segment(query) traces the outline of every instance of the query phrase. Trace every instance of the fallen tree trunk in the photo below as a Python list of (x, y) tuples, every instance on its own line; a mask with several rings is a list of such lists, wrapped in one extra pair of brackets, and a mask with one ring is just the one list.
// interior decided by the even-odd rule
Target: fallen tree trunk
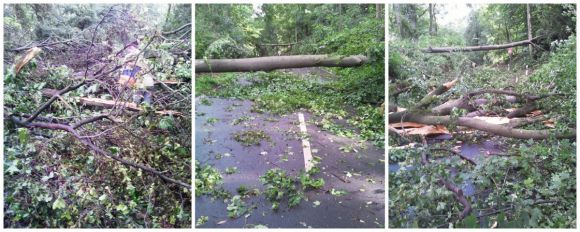
[(299, 55), (295, 56), (280, 56), (264, 57), (235, 59), (217, 59), (201, 60), (199, 59), (195, 61), (195, 73), (218, 72), (242, 72), (269, 71), (279, 69), (314, 67), (322, 66), (327, 67), (350, 67), (359, 66), (367, 62), (368, 58), (365, 56), (360, 55), (344, 57), (342, 56), (318, 55)]
[(397, 113), (393, 113), (389, 115), (389, 123), (402, 121), (405, 122), (413, 122), (431, 125), (452, 125), (463, 126), (506, 137), (522, 139), (546, 139), (552, 136), (556, 138), (569, 138), (571, 139), (576, 137), (576, 133), (575, 128), (565, 132), (558, 132), (555, 130), (535, 130), (515, 129), (505, 126), (488, 123), (482, 120), (466, 117), (453, 118), (449, 116), (431, 116), (419, 115), (407, 112), (399, 112)]
[(519, 41), (505, 44), (495, 45), (470, 46), (466, 47), (434, 47), (436, 48), (429, 47), (421, 50), (424, 53), (440, 53), (463, 52), (484, 51), (504, 49), (512, 47), (521, 46), (532, 44), (532, 42), (540, 37), (539, 36), (528, 40)]

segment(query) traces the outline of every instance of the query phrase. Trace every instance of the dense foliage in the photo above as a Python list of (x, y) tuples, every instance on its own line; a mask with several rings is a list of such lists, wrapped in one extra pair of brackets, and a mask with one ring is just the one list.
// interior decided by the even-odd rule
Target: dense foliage
[[(575, 228), (576, 221), (576, 141), (568, 139), (525, 140), (505, 138), (478, 131), (468, 131), (451, 125), (448, 130), (455, 132), (451, 140), (439, 141), (431, 140), (430, 146), (420, 145), (389, 150), (389, 164), (398, 171), (389, 171), (389, 227), (550, 228)], [(514, 56), (510, 59), (505, 49), (496, 51), (443, 54), (422, 53), (421, 49), (429, 47), (483, 45), (498, 44), (527, 39), (526, 5), (505, 5), (485, 5), (471, 11), (466, 30), (440, 27), (436, 35), (427, 35), (429, 16), (420, 14), (428, 5), (400, 5), (391, 8), (390, 28), (393, 33), (389, 46), (389, 85), (390, 103), (405, 108), (412, 107), (437, 85), (459, 78), (457, 84), (443, 95), (442, 99), (457, 98), (466, 93), (481, 89), (499, 89), (531, 94), (562, 94), (538, 101), (538, 107), (543, 113), (545, 118), (554, 121), (553, 130), (560, 133), (576, 126), (576, 60), (575, 5), (531, 5), (533, 35), (546, 35), (534, 48), (533, 56), (529, 55), (527, 46), (514, 48)], [(477, 164), (473, 165), (445, 150), (433, 151), (433, 149), (454, 149), (465, 144), (482, 144), (486, 142), (492, 143), (503, 149), (501, 153), (476, 156)], [(461, 187), (472, 186), (474, 192), (467, 198), (473, 208), (472, 213), (462, 220), (457, 221), (457, 217), (464, 207), (447, 188), (439, 183), (440, 176)], [(499, 96), (486, 94), (482, 97), (492, 103), (481, 106), (485, 111), (502, 112), (507, 107), (498, 101)], [(389, 146), (396, 147), (410, 142), (396, 136), (389, 136)], [(540, 121), (524, 125), (521, 129), (546, 129), (546, 124)], [(422, 163), (421, 154), (429, 154), (431, 163), (427, 165)], [(451, 113), (451, 117), (465, 116), (465, 112), (457, 109)], [(422, 143), (421, 137), (407, 137), (413, 142)], [(526, 102), (520, 102), (511, 107), (522, 107)], [(442, 104), (445, 100), (435, 100), (434, 105)], [(409, 16), (409, 12), (414, 12), (417, 19)], [(444, 13), (436, 17), (445, 17)]]
[[(93, 228), (129, 227), (133, 228), (156, 227), (191, 227), (191, 190), (169, 183), (146, 171), (124, 165), (88, 147), (72, 134), (65, 131), (42, 128), (26, 128), (13, 122), (10, 118), (30, 115), (49, 99), (42, 94), (47, 89), (60, 89), (97, 76), (98, 80), (62, 95), (34, 121), (45, 123), (71, 123), (100, 114), (109, 114), (115, 121), (101, 120), (77, 128), (81, 138), (88, 138), (100, 149), (114, 156), (159, 170), (175, 179), (191, 183), (191, 97), (191, 89), (189, 84), (171, 85), (172, 91), (156, 88), (150, 105), (143, 104), (141, 112), (125, 112), (118, 114), (109, 109), (81, 104), (80, 98), (93, 98), (107, 100), (132, 101), (120, 98), (117, 83), (118, 71), (102, 76), (97, 75), (115, 66), (119, 59), (115, 54), (132, 41), (139, 39), (145, 62), (151, 67), (150, 72), (160, 81), (190, 82), (191, 78), (191, 52), (189, 35), (185, 29), (181, 33), (161, 35), (161, 31), (170, 31), (191, 21), (191, 5), (89, 5), (13, 4), (4, 6), (5, 57), (4, 68), (4, 226), (9, 227), (56, 228), (60, 227)], [(27, 50), (26, 46), (38, 46), (43, 50), (18, 72), (14, 70), (14, 65)], [(182, 112), (182, 116), (156, 114), (155, 110), (172, 110)]]

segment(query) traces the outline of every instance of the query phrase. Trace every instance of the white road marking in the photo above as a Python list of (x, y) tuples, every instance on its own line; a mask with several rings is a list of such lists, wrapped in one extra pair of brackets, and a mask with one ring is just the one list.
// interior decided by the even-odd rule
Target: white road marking
[(302, 140), (302, 144), (304, 157), (305, 165), (305, 170), (308, 171), (313, 167), (313, 159), (311, 151), (310, 143), (309, 143), (307, 130), (304, 118), (304, 116), (302, 113), (298, 113), (300, 126), (299, 124), (301, 134), (305, 136)]

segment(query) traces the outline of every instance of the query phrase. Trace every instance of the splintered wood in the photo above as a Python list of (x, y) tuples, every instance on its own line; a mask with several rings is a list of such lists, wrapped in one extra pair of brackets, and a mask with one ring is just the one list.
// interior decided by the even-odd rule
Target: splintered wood
[[(93, 106), (97, 106), (105, 108), (112, 108), (116, 105), (124, 105), (126, 109), (133, 111), (141, 111), (142, 109), (134, 103), (126, 102), (122, 102), (97, 98), (89, 98), (81, 97), (80, 100), (81, 104)], [(182, 116), (184, 115), (180, 112), (168, 110), (162, 110), (158, 111), (155, 111), (156, 114), (165, 115)]]
[(31, 60), (43, 50), (37, 47), (32, 47), (34, 48), (30, 48), (26, 53), (16, 64), (14, 68), (14, 73), (17, 74), (18, 74), (23, 67)]
[[(107, 108), (112, 108), (116, 105), (123, 105), (126, 110), (133, 111), (139, 111), (143, 110), (136, 104), (131, 102), (126, 102), (96, 98), (81, 97), (79, 100), (81, 104), (89, 106), (93, 106)], [(177, 111), (167, 110), (160, 110), (155, 112), (156, 114), (163, 115), (171, 115), (180, 117), (183, 116), (183, 113)], [(44, 96), (51, 97), (56, 94), (59, 90), (49, 89), (40, 90)]]
[(404, 122), (400, 123), (393, 123), (389, 124), (389, 127), (393, 128), (397, 133), (411, 135), (433, 135), (446, 134), (450, 134), (447, 128), (441, 125), (429, 125), (411, 122)]

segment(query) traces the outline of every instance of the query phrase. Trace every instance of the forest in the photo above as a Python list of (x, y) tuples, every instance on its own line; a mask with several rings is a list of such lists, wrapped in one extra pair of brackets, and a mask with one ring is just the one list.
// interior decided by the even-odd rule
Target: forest
[(46, 4), (4, 4), (4, 116), (4, 226), (11, 228), (191, 228), (192, 222), (191, 97), (191, 47), (192, 39), (191, 5), (181, 4), (147, 5), (105, 4), (64, 5)]
[(389, 14), (388, 130), (389, 174), (389, 228), (576, 228), (576, 4), (395, 4), (388, 6)]
[(197, 4), (195, 8), (195, 180), (195, 227), (206, 228), (332, 228), (384, 227), (385, 203), (384, 107), (385, 103), (385, 9), (383, 4)]

